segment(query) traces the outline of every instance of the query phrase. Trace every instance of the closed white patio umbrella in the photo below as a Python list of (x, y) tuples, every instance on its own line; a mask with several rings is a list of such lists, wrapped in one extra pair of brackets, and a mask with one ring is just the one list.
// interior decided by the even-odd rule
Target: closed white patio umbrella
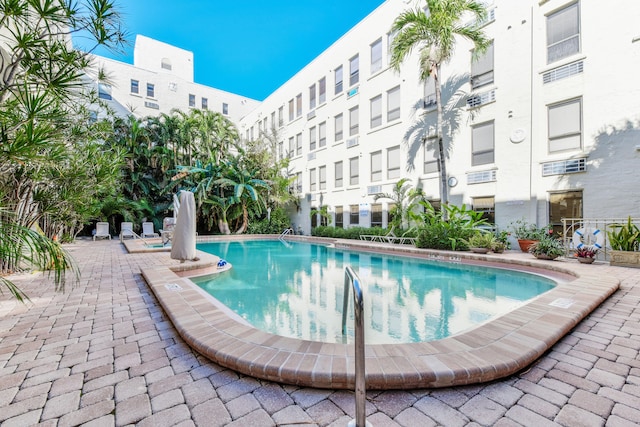
[(195, 202), (193, 193), (188, 191), (181, 191), (180, 196), (180, 206), (177, 217), (172, 239), (171, 254), (171, 258), (180, 260), (183, 262), (187, 260), (192, 260), (196, 259), (196, 225)]

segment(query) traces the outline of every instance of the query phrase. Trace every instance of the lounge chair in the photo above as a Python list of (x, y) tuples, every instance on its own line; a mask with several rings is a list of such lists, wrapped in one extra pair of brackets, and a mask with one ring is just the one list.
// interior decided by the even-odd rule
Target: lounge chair
[(120, 237), (120, 241), (123, 241), (123, 239), (129, 237), (133, 238), (135, 237), (135, 233), (133, 231), (133, 223), (131, 222), (122, 222), (121, 225)]
[(154, 226), (153, 222), (143, 222), (142, 225), (142, 231), (141, 236), (142, 238), (151, 237), (159, 237), (159, 234), (154, 231)]
[(97, 237), (102, 238), (107, 238), (111, 241), (111, 236), (109, 232), (109, 223), (107, 222), (97, 222), (96, 225), (95, 232), (93, 235), (93, 240), (94, 242)]

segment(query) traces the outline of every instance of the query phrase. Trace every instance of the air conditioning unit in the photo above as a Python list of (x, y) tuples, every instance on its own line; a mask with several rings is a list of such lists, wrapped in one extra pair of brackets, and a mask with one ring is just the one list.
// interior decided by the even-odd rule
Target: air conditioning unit
[(355, 137), (353, 137), (346, 140), (346, 147), (349, 148), (356, 146), (359, 144), (359, 140), (357, 136)]

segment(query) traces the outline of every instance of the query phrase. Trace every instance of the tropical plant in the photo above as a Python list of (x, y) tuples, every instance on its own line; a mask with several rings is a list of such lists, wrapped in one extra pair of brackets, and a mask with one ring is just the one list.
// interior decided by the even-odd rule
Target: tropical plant
[[(426, 0), (426, 8), (417, 7), (406, 11), (396, 18), (390, 31), (396, 34), (391, 46), (391, 66), (398, 71), (402, 64), (416, 49), (419, 53), (420, 80), (426, 81), (428, 77), (434, 78), (437, 112), (437, 147), (440, 182), (441, 201), (443, 206), (448, 203), (447, 172), (445, 150), (443, 142), (443, 111), (441, 89), (441, 66), (452, 58), (457, 38), (467, 39), (474, 44), (474, 55), (482, 54), (491, 43), (480, 26), (487, 14), (485, 7), (481, 2), (472, 0)], [(463, 23), (462, 19), (468, 19), (470, 14), (474, 19)]]
[(564, 255), (565, 251), (561, 240), (552, 237), (548, 235), (542, 237), (529, 248), (529, 252), (535, 256), (545, 256), (551, 259), (554, 259), (560, 256)]
[(509, 225), (509, 228), (517, 240), (541, 240), (542, 238), (550, 236), (553, 232), (553, 228), (549, 226), (539, 227), (537, 225), (530, 223), (523, 219), (518, 220), (514, 221)]
[(495, 237), (492, 233), (484, 232), (477, 232), (470, 237), (470, 238), (465, 240), (465, 241), (469, 248), (483, 248), (491, 250), (493, 249), (496, 243)]
[[(120, 28), (119, 14), (111, 0), (49, 1), (14, 0), (0, 2), (0, 160), (0, 206), (10, 210), (0, 221), (2, 233), (2, 275), (25, 268), (53, 268), (56, 287), (60, 289), (64, 279), (63, 271), (71, 264), (69, 256), (52, 243), (45, 242), (61, 232), (71, 236), (78, 223), (82, 223), (91, 214), (94, 198), (104, 195), (105, 187), (97, 186), (91, 173), (97, 169), (108, 184), (119, 167), (113, 168), (112, 160), (118, 161), (117, 156), (102, 163), (109, 155), (94, 157), (90, 155), (103, 137), (96, 125), (91, 125), (88, 105), (98, 101), (93, 85), (87, 84), (86, 74), (95, 74), (91, 61), (91, 51), (98, 46), (117, 49), (122, 46), (124, 34)], [(74, 49), (70, 39), (75, 33), (82, 33), (82, 42), (91, 44), (82, 51)], [(46, 236), (33, 231), (39, 223), (43, 223)], [(17, 296), (6, 277), (1, 280)], [(97, 79), (105, 83), (105, 76), (98, 71)], [(65, 232), (63, 223), (70, 220), (71, 226)]]
[(409, 227), (412, 221), (420, 218), (416, 211), (422, 201), (427, 201), (424, 197), (424, 192), (419, 188), (412, 188), (408, 178), (402, 178), (395, 184), (391, 193), (379, 193), (374, 196), (374, 201), (381, 199), (391, 199), (393, 206), (388, 214), (392, 219), (389, 225), (400, 231)]
[(482, 213), (473, 211), (465, 206), (459, 207), (452, 205), (445, 205), (442, 210), (438, 211), (433, 208), (428, 202), (424, 201), (422, 204), (424, 211), (421, 215), (424, 223), (419, 228), (416, 242), (416, 246), (422, 248), (442, 249), (451, 250), (465, 250), (469, 249), (468, 240), (478, 232), (478, 228), (486, 224), (487, 222)]
[(612, 250), (627, 251), (636, 251), (640, 250), (640, 228), (632, 222), (631, 216), (630, 218), (629, 216), (626, 224), (613, 224), (609, 226), (612, 229), (607, 233)]
[(595, 258), (598, 252), (598, 248), (591, 246), (590, 246), (585, 245), (575, 249), (575, 256), (581, 258)]

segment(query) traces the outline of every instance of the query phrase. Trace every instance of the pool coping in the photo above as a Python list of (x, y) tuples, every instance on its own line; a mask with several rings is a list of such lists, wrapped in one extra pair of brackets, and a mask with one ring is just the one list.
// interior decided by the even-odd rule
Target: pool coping
[[(573, 276), (575, 280), (562, 282), (553, 289), (511, 312), (464, 333), (432, 342), (397, 344), (365, 344), (366, 389), (398, 389), (431, 388), (487, 382), (514, 374), (528, 367), (619, 288), (619, 281), (612, 277), (597, 276), (598, 265), (582, 265), (569, 262), (511, 258), (495, 254), (489, 255), (419, 249), (408, 245), (383, 244), (339, 239), (328, 239), (291, 236), (286, 240), (300, 240), (330, 244), (342, 249), (365, 250), (386, 253), (395, 253), (454, 262), (479, 263), (564, 275)], [(279, 336), (256, 329), (230, 314), (229, 310), (204, 297), (202, 291), (188, 278), (207, 273), (215, 273), (218, 257), (199, 252), (199, 261), (168, 265), (150, 266), (142, 269), (143, 276), (182, 338), (195, 350), (220, 365), (257, 378), (301, 386), (335, 389), (354, 389), (355, 383), (354, 344), (338, 344), (309, 341)], [(199, 237), (198, 242), (233, 239), (277, 238), (277, 236), (244, 236)], [(169, 256), (160, 252), (157, 256)]]

